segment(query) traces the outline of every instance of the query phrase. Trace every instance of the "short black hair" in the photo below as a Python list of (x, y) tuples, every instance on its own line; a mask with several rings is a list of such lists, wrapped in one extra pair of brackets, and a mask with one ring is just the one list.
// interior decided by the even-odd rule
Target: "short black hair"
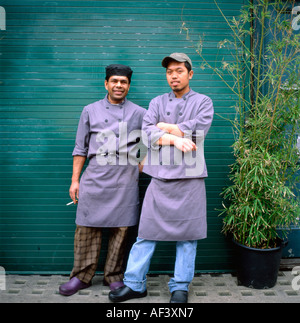
[(187, 69), (189, 73), (192, 69), (192, 68), (189, 62), (185, 61), (184, 63), (186, 68), (187, 68)]
[(105, 76), (106, 81), (109, 81), (109, 78), (114, 75), (120, 76), (124, 76), (128, 78), (129, 84), (131, 83), (131, 77), (133, 72), (130, 67), (125, 65), (119, 64), (112, 64), (106, 67), (106, 78)]

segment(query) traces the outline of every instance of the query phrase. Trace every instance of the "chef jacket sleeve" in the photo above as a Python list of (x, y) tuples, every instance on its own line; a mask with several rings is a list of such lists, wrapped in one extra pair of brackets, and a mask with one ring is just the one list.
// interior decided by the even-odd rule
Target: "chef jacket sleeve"
[(149, 104), (149, 108), (145, 115), (144, 114), (142, 129), (143, 130), (142, 135), (144, 144), (149, 148), (154, 149), (152, 150), (157, 150), (161, 148), (161, 146), (156, 144), (156, 143), (166, 132), (157, 127), (156, 126), (159, 121), (159, 116), (158, 105), (155, 100), (154, 98)]
[(177, 125), (182, 132), (189, 135), (191, 131), (193, 135), (193, 138), (196, 134), (197, 130), (204, 131), (204, 135), (206, 135), (211, 125), (213, 118), (214, 111), (213, 107), (213, 103), (211, 99), (209, 97), (205, 97), (201, 103), (197, 111), (197, 113), (194, 119), (188, 120), (178, 124)]
[(87, 156), (88, 154), (89, 143), (90, 133), (90, 128), (89, 117), (87, 109), (85, 108), (82, 112), (79, 122), (77, 130), (75, 145), (75, 147), (73, 151), (72, 156)]

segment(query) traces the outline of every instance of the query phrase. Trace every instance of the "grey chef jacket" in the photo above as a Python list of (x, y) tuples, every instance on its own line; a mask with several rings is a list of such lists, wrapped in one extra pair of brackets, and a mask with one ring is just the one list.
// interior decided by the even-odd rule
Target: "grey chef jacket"
[[(176, 98), (173, 92), (156, 97), (151, 102), (143, 122), (144, 141), (148, 148), (148, 154), (144, 172), (152, 176), (151, 182), (147, 189), (143, 204), (138, 234), (139, 238), (161, 241), (173, 241), (196, 240), (206, 238), (207, 232), (206, 209), (206, 193), (204, 179), (207, 175), (207, 170), (204, 158), (204, 139), (211, 125), (214, 113), (212, 100), (208, 97), (191, 90), (181, 98)], [(156, 127), (158, 122), (163, 122), (178, 125), (180, 130), (189, 138), (195, 142), (198, 148), (196, 152), (183, 153), (173, 146), (160, 146), (155, 144), (165, 132)]]
[(139, 173), (137, 163), (132, 163), (126, 162), (126, 156), (135, 153), (135, 148), (139, 140), (143, 117), (146, 110), (126, 99), (120, 104), (115, 105), (110, 103), (107, 96), (103, 99), (88, 105), (83, 109), (78, 126), (75, 145), (72, 156), (86, 156), (89, 160), (88, 166), (83, 173), (80, 180), (78, 207), (77, 206), (76, 221), (76, 225), (95, 227), (123, 227), (136, 225), (138, 221), (139, 204), (138, 183)]

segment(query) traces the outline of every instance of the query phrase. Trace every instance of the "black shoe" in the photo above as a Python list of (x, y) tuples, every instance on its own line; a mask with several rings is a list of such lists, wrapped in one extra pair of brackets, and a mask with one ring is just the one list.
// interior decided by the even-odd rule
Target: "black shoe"
[(121, 302), (132, 299), (136, 298), (140, 298), (148, 296), (147, 295), (147, 290), (144, 292), (138, 292), (134, 291), (127, 286), (125, 286), (113, 291), (112, 290), (109, 294), (109, 299), (113, 302)]
[(173, 292), (172, 293), (172, 297), (171, 295), (170, 303), (187, 303), (188, 301), (188, 293), (187, 291), (177, 290)]

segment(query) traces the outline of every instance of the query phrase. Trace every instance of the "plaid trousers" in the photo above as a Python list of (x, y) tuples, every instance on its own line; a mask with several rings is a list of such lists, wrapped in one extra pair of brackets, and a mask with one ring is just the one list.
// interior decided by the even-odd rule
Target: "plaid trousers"
[[(74, 265), (70, 277), (70, 279), (76, 276), (79, 279), (83, 282), (89, 284), (95, 274), (97, 267), (101, 248), (102, 238), (102, 228), (78, 226), (76, 228), (74, 240)], [(118, 228), (110, 228), (110, 235), (108, 245), (108, 251), (104, 269), (104, 282), (110, 284), (114, 282), (123, 280), (123, 272), (122, 268), (126, 247), (126, 240), (128, 231), (128, 227), (122, 227)]]

